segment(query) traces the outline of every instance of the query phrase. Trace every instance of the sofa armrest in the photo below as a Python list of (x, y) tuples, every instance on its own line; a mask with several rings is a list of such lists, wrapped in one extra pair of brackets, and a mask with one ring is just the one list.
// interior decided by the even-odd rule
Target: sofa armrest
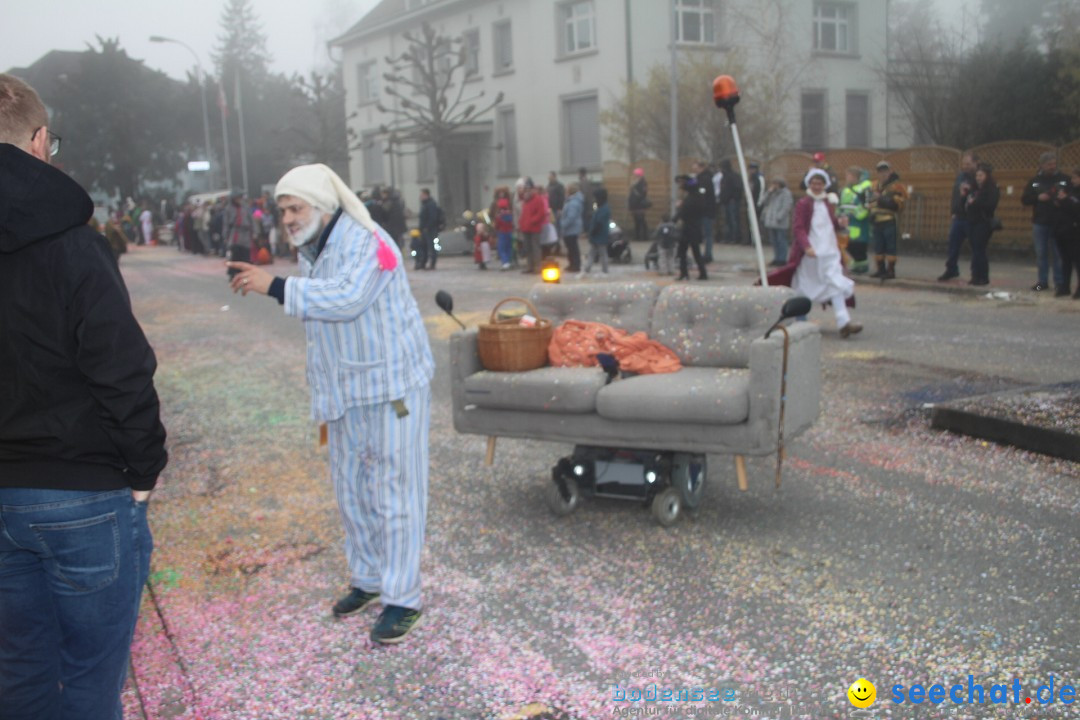
[(450, 357), (451, 379), (456, 385), (471, 375), (484, 369), (480, 361), (477, 346), (478, 329), (474, 328), (467, 330), (457, 331), (452, 334), (450, 340)]
[[(784, 423), (785, 438), (794, 437), (809, 427), (820, 415), (821, 365), (820, 333), (816, 325), (806, 322), (796, 322), (788, 327), (789, 344)], [(784, 333), (777, 329), (768, 339), (760, 338), (751, 342), (750, 359), (750, 404), (749, 423), (755, 432), (755, 444), (761, 447), (777, 444), (783, 359)]]
[(452, 402), (452, 409), (455, 427), (459, 432), (466, 431), (467, 423), (464, 422), (466, 401), (465, 392), (465, 380), (475, 373), (483, 370), (477, 347), (477, 328), (454, 332), (451, 336), (449, 352), (450, 356), (450, 386)]

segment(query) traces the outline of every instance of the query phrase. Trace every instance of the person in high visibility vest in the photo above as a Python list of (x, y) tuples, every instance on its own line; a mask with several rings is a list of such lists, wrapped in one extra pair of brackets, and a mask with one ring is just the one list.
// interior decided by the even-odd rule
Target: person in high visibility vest
[(838, 214), (848, 217), (848, 232), (849, 238), (847, 251), (851, 258), (849, 269), (852, 273), (861, 274), (868, 272), (869, 265), (867, 251), (871, 233), (869, 216), (870, 212), (866, 205), (867, 198), (872, 190), (872, 183), (868, 177), (868, 173), (861, 168), (854, 166), (847, 168), (845, 175), (846, 182), (841, 192)]

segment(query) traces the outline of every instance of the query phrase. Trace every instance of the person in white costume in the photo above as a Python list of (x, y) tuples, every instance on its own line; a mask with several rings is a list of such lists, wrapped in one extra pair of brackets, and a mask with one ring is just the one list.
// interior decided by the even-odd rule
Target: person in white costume
[(792, 228), (793, 242), (788, 264), (795, 267), (791, 287), (814, 302), (831, 303), (840, 335), (845, 339), (862, 331), (862, 326), (851, 321), (846, 302), (854, 297), (854, 282), (844, 275), (840, 251), (835, 230), (846, 227), (846, 218), (837, 219), (832, 206), (827, 202), (826, 188), (830, 180), (825, 170), (814, 168), (806, 176), (807, 194), (795, 205)]

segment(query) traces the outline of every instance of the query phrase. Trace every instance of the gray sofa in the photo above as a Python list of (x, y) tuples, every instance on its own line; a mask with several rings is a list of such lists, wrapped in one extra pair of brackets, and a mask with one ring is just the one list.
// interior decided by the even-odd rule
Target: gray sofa
[[(454, 333), (450, 342), (454, 425), (458, 432), (488, 435), (488, 463), (492, 462), (495, 437), (526, 438), (595, 446), (735, 455), (739, 487), (746, 489), (744, 456), (777, 452), (784, 333), (776, 330), (767, 340), (762, 336), (780, 315), (781, 305), (795, 293), (786, 287), (723, 287), (703, 285), (673, 285), (662, 288), (648, 281), (534, 286), (529, 297), (541, 314), (557, 326), (566, 319), (602, 322), (632, 332), (641, 330), (676, 352), (684, 367), (678, 372), (616, 379), (608, 385), (600, 368), (545, 368), (517, 373), (484, 371), (476, 351), (476, 329)], [(820, 335), (815, 325), (797, 321), (789, 326), (790, 338), (784, 435), (788, 440), (808, 428), (818, 418), (820, 399)]]

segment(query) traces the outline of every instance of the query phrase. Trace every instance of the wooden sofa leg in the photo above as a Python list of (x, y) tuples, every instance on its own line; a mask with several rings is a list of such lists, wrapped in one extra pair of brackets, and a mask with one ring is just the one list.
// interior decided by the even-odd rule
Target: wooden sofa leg
[(744, 492), (748, 490), (748, 484), (747, 480), (745, 456), (741, 455), (735, 455), (735, 461), (736, 471), (739, 489)]
[(488, 436), (487, 443), (487, 447), (485, 461), (485, 465), (489, 467), (493, 465), (495, 452), (496, 440), (496, 436)]

